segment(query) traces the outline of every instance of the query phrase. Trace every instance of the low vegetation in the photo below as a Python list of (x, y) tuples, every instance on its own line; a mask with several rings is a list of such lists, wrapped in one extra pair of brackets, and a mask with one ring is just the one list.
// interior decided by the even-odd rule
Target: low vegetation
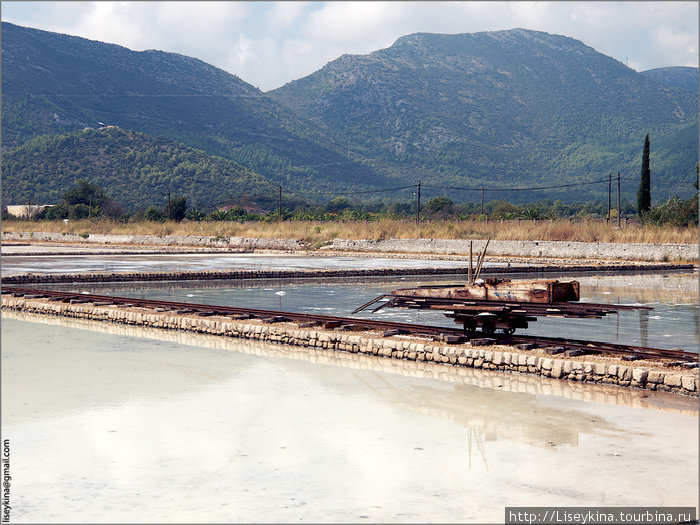
[(421, 206), (420, 218), (416, 217), (416, 202), (382, 202), (354, 204), (344, 197), (333, 198), (324, 205), (299, 204), (292, 210), (284, 207), (265, 211), (240, 205), (229, 206), (206, 213), (188, 206), (186, 196), (168, 196), (167, 205), (162, 208), (152, 207), (131, 215), (98, 185), (80, 179), (76, 186), (65, 192), (57, 205), (45, 208), (31, 217), (22, 220), (3, 212), (3, 231), (39, 231), (83, 234), (87, 233), (165, 235), (173, 234), (218, 237), (236, 236), (270, 238), (296, 238), (319, 247), (335, 238), (360, 239), (416, 238), (530, 240), (641, 243), (698, 243), (698, 196), (686, 200), (673, 197), (637, 215), (630, 203), (624, 201), (620, 220), (615, 209), (610, 210), (602, 203), (565, 204), (560, 201), (547, 201), (518, 205), (503, 200), (484, 203), (453, 203), (448, 197), (434, 197)]
[(529, 240), (640, 243), (698, 243), (698, 227), (659, 226), (649, 223), (641, 224), (637, 222), (622, 220), (622, 228), (617, 228), (617, 222), (597, 219), (565, 220), (561, 219), (547, 220), (424, 220), (417, 226), (413, 220), (381, 219), (370, 221), (285, 221), (281, 222), (265, 221), (234, 222), (230, 221), (172, 221), (154, 222), (146, 221), (125, 223), (107, 219), (83, 219), (66, 223), (58, 221), (3, 221), (3, 232), (18, 232), (27, 231), (80, 234), (85, 232), (108, 234), (151, 235), (189, 235), (215, 237), (238, 236), (256, 238), (296, 238), (318, 247), (336, 238), (351, 239), (425, 238), (442, 239), (479, 239), (490, 238), (500, 240)]

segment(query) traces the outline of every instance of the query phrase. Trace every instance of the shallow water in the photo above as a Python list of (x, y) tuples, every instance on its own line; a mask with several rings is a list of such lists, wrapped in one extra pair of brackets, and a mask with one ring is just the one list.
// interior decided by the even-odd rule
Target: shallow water
[[(359, 269), (386, 268), (447, 268), (462, 267), (467, 268), (469, 260), (458, 261), (422, 259), (403, 259), (384, 257), (344, 257), (240, 254), (151, 254), (149, 255), (66, 255), (36, 256), (6, 255), (2, 257), (2, 275), (13, 275), (27, 273), (49, 274), (56, 273), (77, 273), (100, 272), (111, 273), (130, 272), (235, 270)], [(485, 267), (505, 266), (505, 263), (484, 263)]]
[(2, 315), (2, 438), (11, 440), (13, 522), (442, 522), (502, 522), (505, 506), (527, 505), (657, 505), (698, 506), (697, 400), (667, 394), (571, 383), (556, 380), (271, 345), (189, 334), (7, 312)]
[[(524, 333), (534, 335), (553, 336), (661, 348), (678, 348), (697, 352), (699, 343), (697, 273), (668, 273), (655, 275), (608, 275), (558, 276), (564, 280), (577, 279), (581, 284), (581, 301), (594, 303), (640, 305), (652, 307), (653, 311), (624, 311), (598, 319), (581, 319), (539, 318)], [(353, 310), (378, 296), (400, 288), (407, 288), (429, 283), (458, 283), (461, 276), (415, 278), (325, 280), (321, 283), (310, 280), (247, 281), (242, 283), (225, 282), (139, 283), (92, 285), (67, 285), (60, 288), (134, 297), (209, 304), (342, 316), (350, 316)], [(456, 326), (454, 322), (440, 313), (416, 310), (386, 308), (376, 313), (366, 310), (356, 315), (357, 317), (421, 323), (452, 327)], [(555, 274), (544, 278), (558, 278)]]

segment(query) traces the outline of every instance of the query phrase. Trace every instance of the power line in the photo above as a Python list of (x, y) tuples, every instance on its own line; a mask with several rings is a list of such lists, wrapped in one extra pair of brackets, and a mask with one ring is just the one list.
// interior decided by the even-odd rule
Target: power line
[(601, 180), (574, 183), (555, 185), (534, 187), (514, 188), (479, 187), (460, 187), (438, 186), (423, 184), (424, 188), (453, 190), (476, 191), (525, 191), (534, 190), (553, 189), (564, 188), (587, 185), (599, 184), (604, 182), (608, 182), (608, 179), (599, 179)]
[[(599, 184), (609, 182), (608, 178), (599, 180), (578, 182), (572, 183), (555, 185), (532, 187), (518, 187), (514, 188), (496, 187), (465, 187), (443, 186), (431, 185), (420, 183), (421, 188), (445, 190), (478, 191), (489, 191), (493, 192), (500, 191), (530, 191), (552, 189), (557, 189)], [(309, 191), (301, 191), (285, 189), (287, 193), (302, 195), (349, 195), (370, 194), (404, 190), (414, 188), (418, 188), (419, 184), (376, 190), (356, 191), (317, 192)]]

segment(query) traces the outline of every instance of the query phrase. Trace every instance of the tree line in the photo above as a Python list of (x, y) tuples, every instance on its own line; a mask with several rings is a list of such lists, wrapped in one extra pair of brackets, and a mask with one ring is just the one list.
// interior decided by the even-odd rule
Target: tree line
[[(244, 195), (233, 203), (207, 212), (188, 205), (186, 196), (180, 195), (171, 196), (164, 207), (152, 206), (133, 213), (127, 212), (121, 204), (109, 196), (103, 188), (86, 180), (79, 180), (76, 186), (65, 192), (57, 205), (48, 207), (33, 216), (31, 220), (78, 220), (88, 218), (98, 219), (105, 218), (121, 222), (162, 221), (266, 221), (371, 221), (386, 218), (432, 220), (538, 220), (598, 218), (617, 218), (617, 210), (613, 209), (609, 217), (607, 203), (602, 202), (564, 203), (560, 200), (545, 200), (524, 204), (517, 204), (504, 200), (492, 200), (484, 203), (476, 202), (455, 203), (450, 198), (442, 196), (431, 198), (417, 210), (417, 200), (393, 201), (353, 202), (346, 197), (335, 197), (322, 204), (298, 203), (265, 210), (258, 207)], [(638, 214), (634, 203), (627, 200), (621, 202), (622, 217), (636, 217), (641, 221), (660, 225), (689, 226), (698, 224), (698, 195), (690, 199), (671, 198)], [(4, 212), (3, 219), (17, 219)]]
[[(420, 200), (398, 200), (387, 197), (381, 199), (376, 196), (364, 202), (341, 196), (332, 198), (324, 204), (309, 203), (300, 197), (288, 193), (283, 196), (281, 186), (277, 200), (269, 192), (264, 196), (251, 196), (244, 191), (223, 198), (224, 205), (208, 211), (188, 205), (188, 197), (184, 195), (171, 196), (169, 191), (165, 207), (152, 206), (132, 213), (127, 211), (124, 205), (108, 195), (103, 187), (86, 179), (79, 179), (76, 185), (64, 193), (57, 205), (46, 207), (31, 218), (37, 220), (78, 220), (88, 218), (107, 218), (122, 222), (139, 221), (256, 221), (295, 220), (331, 221), (374, 220), (385, 218), (443, 220), (467, 220), (520, 219), (531, 220), (565, 218), (617, 218), (618, 209), (610, 209), (610, 203), (590, 201), (579, 203), (566, 204), (559, 200), (545, 199), (530, 203), (518, 204), (503, 199), (486, 202), (466, 202), (456, 203), (446, 196), (431, 197), (424, 205), (419, 207)], [(660, 225), (689, 226), (698, 224), (698, 179), (699, 165), (695, 166), (695, 196), (685, 200), (676, 195), (655, 206), (651, 205), (650, 139), (647, 133), (644, 142), (641, 171), (636, 205), (626, 200), (621, 201), (619, 212), (621, 216), (636, 217), (642, 222)], [(3, 210), (3, 219), (13, 218)], [(46, 144), (37, 141), (37, 147)]]

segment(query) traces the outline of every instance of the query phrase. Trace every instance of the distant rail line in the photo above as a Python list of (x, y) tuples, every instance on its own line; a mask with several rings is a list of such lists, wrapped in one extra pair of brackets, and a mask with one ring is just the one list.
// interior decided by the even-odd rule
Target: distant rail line
[[(482, 334), (467, 335), (462, 329), (427, 325), (374, 320), (352, 317), (341, 317), (324, 315), (205, 304), (91, 294), (2, 285), (2, 294), (11, 294), (29, 299), (40, 298), (68, 303), (92, 303), (99, 306), (112, 305), (127, 307), (142, 307), (169, 311), (178, 315), (221, 316), (237, 319), (256, 319), (268, 322), (293, 322), (306, 326), (318, 325), (326, 329), (349, 330), (381, 330), (386, 336), (403, 334), (442, 337), (449, 341), (450, 335), (457, 342), (470, 339), (475, 343), (484, 338)], [(492, 334), (487, 337), (500, 345), (530, 345), (534, 348), (548, 348), (554, 353), (566, 351), (570, 355), (596, 354), (611, 355), (630, 360), (647, 358), (654, 359), (671, 360), (679, 364), (688, 363), (698, 363), (698, 353), (677, 349), (662, 349), (564, 338), (520, 335)]]
[[(301, 278), (384, 277), (393, 276), (446, 275), (467, 275), (467, 266), (444, 268), (376, 268), (354, 269), (259, 269), (233, 270), (171, 271), (70, 273), (54, 274), (30, 273), (3, 276), (2, 280), (4, 284), (18, 285), (27, 284), (52, 284), (86, 282), (131, 282), (213, 280), (278, 279)], [(693, 270), (697, 267), (692, 264), (650, 263), (646, 264), (553, 265), (521, 266), (492, 266), (483, 268), (482, 274), (513, 274), (520, 273), (535, 274), (539, 273), (620, 272), (682, 271)]]

